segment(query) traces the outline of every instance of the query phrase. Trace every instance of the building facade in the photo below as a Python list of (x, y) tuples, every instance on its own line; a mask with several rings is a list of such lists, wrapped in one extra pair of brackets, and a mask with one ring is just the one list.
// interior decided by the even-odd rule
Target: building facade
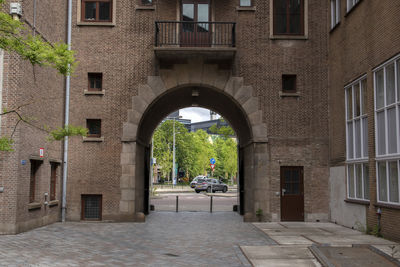
[(364, 230), (373, 230), (380, 223), (383, 236), (398, 240), (400, 239), (400, 231), (396, 226), (400, 220), (399, 185), (400, 133), (399, 129), (400, 119), (399, 107), (400, 87), (399, 73), (400, 37), (396, 33), (400, 20), (397, 14), (400, 12), (400, 4), (395, 1), (344, 1), (336, 0), (331, 2), (331, 30), (329, 34), (329, 76), (330, 150), (330, 199), (331, 220), (350, 227), (360, 227)]
[[(256, 220), (255, 210), (262, 209), (266, 221), (332, 221), (354, 227), (356, 221), (363, 225), (376, 223), (376, 204), (379, 202), (382, 211), (382, 232), (389, 236), (397, 230), (391, 230), (391, 220), (397, 218), (395, 199), (390, 188), (380, 193), (381, 201), (372, 200), (376, 197), (374, 115), (384, 112), (386, 121), (396, 108), (399, 121), (398, 102), (387, 102), (374, 111), (374, 89), (371, 75), (388, 72), (387, 65), (380, 65), (396, 55), (396, 38), (390, 30), (398, 19), (395, 16), (398, 4), (386, 0), (382, 5), (370, 1), (342, 1), (299, 0), (73, 0), (72, 49), (75, 49), (79, 64), (71, 78), (70, 124), (87, 126), (90, 135), (84, 138), (69, 138), (68, 177), (66, 190), (67, 220), (144, 221), (148, 212), (150, 143), (153, 131), (162, 120), (174, 111), (191, 105), (208, 108), (222, 115), (236, 132), (239, 146), (239, 210), (245, 221)], [(0, 201), (7, 201), (8, 209), (0, 211), (0, 233), (15, 233), (59, 220), (61, 182), (60, 167), (51, 167), (62, 162), (61, 143), (46, 143), (45, 134), (29, 126), (17, 127), (15, 152), (0, 152), (0, 181), (5, 186)], [(35, 80), (30, 66), (14, 55), (4, 54), (2, 106), (21, 103)], [(44, 124), (63, 125), (63, 79), (40, 68), (37, 72), (44, 73), (36, 78), (35, 95), (44, 96), (51, 92), (59, 102), (45, 103), (46, 111), (37, 106), (27, 108), (27, 114), (35, 114)], [(40, 1), (35, 14), (42, 14), (35, 27), (49, 41), (65, 40), (65, 4), (49, 4), (54, 11), (50, 26), (46, 1)], [(357, 88), (366, 88), (368, 105), (356, 108), (361, 103), (365, 92), (359, 89), (357, 96), (361, 101), (351, 105), (353, 116), (345, 115), (345, 92), (357, 91)], [(379, 162), (385, 162), (385, 171), (391, 174), (395, 169), (388, 139), (383, 139), (385, 146)], [(34, 5), (28, 1), (21, 1), (24, 13), (21, 20), (32, 21)], [(361, 192), (356, 182), (347, 191), (346, 168), (353, 174), (348, 181), (369, 181)], [(13, 118), (2, 116), (1, 127), (6, 133), (12, 130)], [(350, 126), (359, 130), (359, 135), (353, 133), (353, 151), (347, 146)], [(51, 208), (47, 199), (56, 180), (56, 196)], [(38, 198), (30, 199), (32, 180), (41, 185), (36, 187)], [(367, 27), (363, 19), (368, 15), (375, 28)], [(45, 152), (42, 159), (38, 151), (42, 146)], [(334, 20), (328, 15), (335, 7)], [(386, 185), (394, 181), (387, 176)], [(359, 138), (365, 131), (368, 138)], [(349, 216), (341, 218), (342, 211)], [(397, 65), (393, 64), (396, 78)], [(17, 97), (12, 103), (9, 96)]]

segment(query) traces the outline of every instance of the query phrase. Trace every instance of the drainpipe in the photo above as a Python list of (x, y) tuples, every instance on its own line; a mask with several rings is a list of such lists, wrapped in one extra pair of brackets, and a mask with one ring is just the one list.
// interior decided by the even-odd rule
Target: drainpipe
[(34, 6), (33, 9), (33, 36), (35, 36), (36, 32), (36, 5), (37, 7), (36, 2), (36, 0), (34, 0), (33, 5)]
[[(63, 179), (62, 202), (62, 222), (65, 222), (66, 214), (66, 201), (67, 179), (68, 156), (68, 136), (66, 136), (64, 142), (64, 146), (63, 169)], [(66, 81), (65, 104), (65, 116), (64, 121), (66, 127), (69, 123), (69, 111), (70, 89), (70, 75), (66, 75)], [(68, 10), (67, 33), (67, 40), (68, 50), (71, 50), (71, 41), (72, 19), (72, 0), (68, 0)]]
[[(4, 52), (1, 48), (0, 51), (0, 114), (2, 110), (2, 100), (3, 82), (3, 75), (4, 59)], [(1, 133), (1, 115), (0, 117), (0, 135)]]

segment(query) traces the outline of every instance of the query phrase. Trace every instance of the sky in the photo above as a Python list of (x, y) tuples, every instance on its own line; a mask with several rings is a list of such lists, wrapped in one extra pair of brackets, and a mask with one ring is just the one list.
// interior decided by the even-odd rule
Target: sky
[[(191, 107), (187, 108), (181, 109), (179, 115), (182, 116), (183, 119), (191, 119), (192, 123), (197, 122), (210, 120), (210, 110), (202, 108), (194, 107)], [(217, 119), (218, 118), (221, 116), (217, 115)]]

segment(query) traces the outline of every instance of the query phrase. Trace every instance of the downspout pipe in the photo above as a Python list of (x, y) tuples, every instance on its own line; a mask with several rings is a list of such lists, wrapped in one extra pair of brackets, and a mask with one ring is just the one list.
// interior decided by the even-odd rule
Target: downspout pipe
[[(62, 195), (62, 222), (65, 222), (66, 216), (66, 205), (67, 207), (66, 198), (67, 183), (68, 165), (68, 136), (66, 136), (64, 140), (64, 144), (63, 167), (63, 173), (62, 188), (63, 186)], [(69, 122), (70, 86), (70, 77), (69, 73), (66, 77), (65, 101), (65, 109), (64, 113), (65, 115), (64, 122), (65, 126), (68, 126)], [(67, 40), (68, 50), (71, 50), (71, 42), (72, 20), (72, 0), (68, 0), (68, 4), (67, 35)]]

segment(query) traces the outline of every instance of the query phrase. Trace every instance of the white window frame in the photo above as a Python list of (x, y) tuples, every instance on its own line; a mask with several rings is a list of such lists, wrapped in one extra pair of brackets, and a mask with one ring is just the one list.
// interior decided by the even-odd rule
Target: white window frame
[(361, 1), (362, 0), (347, 0), (347, 12), (349, 12), (357, 3)]
[[(364, 81), (366, 81), (367, 75), (365, 74), (344, 87), (345, 91), (345, 118), (346, 140), (346, 177), (347, 199), (351, 199), (365, 201), (369, 201), (369, 197), (365, 196), (365, 186), (366, 182), (365, 177), (370, 174), (364, 174), (364, 166), (368, 166), (368, 140), (366, 148), (364, 146), (364, 135), (363, 137), (364, 128), (367, 127), (364, 123), (364, 119), (366, 119), (368, 124), (368, 117), (367, 110), (365, 110), (363, 90), (366, 94), (368, 88), (363, 89), (362, 85)], [(362, 190), (361, 198), (357, 196), (357, 191), (356, 166), (361, 164), (361, 171), (362, 183), (361, 192)], [(356, 157), (356, 145), (355, 122), (360, 121), (360, 157)], [(352, 130), (353, 136), (352, 135), (353, 142), (352, 146), (353, 154), (352, 158), (349, 157), (349, 138), (348, 140), (349, 132), (349, 123), (351, 123)], [(360, 115), (356, 116), (356, 108), (355, 91), (358, 84), (360, 107)], [(350, 192), (349, 179), (349, 170), (351, 165), (353, 168), (353, 190), (354, 196), (351, 196)], [(348, 91), (351, 90), (352, 94), (352, 110), (350, 111), (348, 109)], [(348, 119), (349, 111), (352, 115), (351, 119)], [(366, 82), (364, 84), (366, 87)]]
[[(373, 69), (374, 81), (374, 87), (375, 133), (376, 169), (376, 178), (377, 202), (380, 203), (390, 204), (400, 206), (400, 97), (399, 93), (400, 79), (398, 76), (398, 70), (400, 67), (400, 54)], [(395, 107), (396, 115), (396, 123), (397, 149), (397, 153), (389, 153), (389, 147), (388, 140), (389, 136), (388, 129), (388, 119), (387, 110)], [(390, 202), (389, 163), (394, 161), (397, 162), (399, 202)], [(388, 105), (387, 103), (386, 86), (386, 67), (393, 64), (394, 64), (395, 86), (394, 90), (395, 92), (395, 102)], [(380, 112), (384, 112), (385, 130), (385, 153), (381, 155), (378, 154), (379, 150), (378, 129), (378, 123), (377, 114)], [(387, 201), (380, 200), (379, 184), (380, 178), (379, 173), (378, 164), (384, 162), (386, 165), (386, 193)], [(383, 101), (384, 101), (383, 107), (377, 108), (377, 89), (376, 85), (377, 79), (377, 73), (383, 69), (384, 87)]]
[(331, 29), (333, 29), (338, 23), (339, 25), (340, 19), (340, 0), (331, 0)]

